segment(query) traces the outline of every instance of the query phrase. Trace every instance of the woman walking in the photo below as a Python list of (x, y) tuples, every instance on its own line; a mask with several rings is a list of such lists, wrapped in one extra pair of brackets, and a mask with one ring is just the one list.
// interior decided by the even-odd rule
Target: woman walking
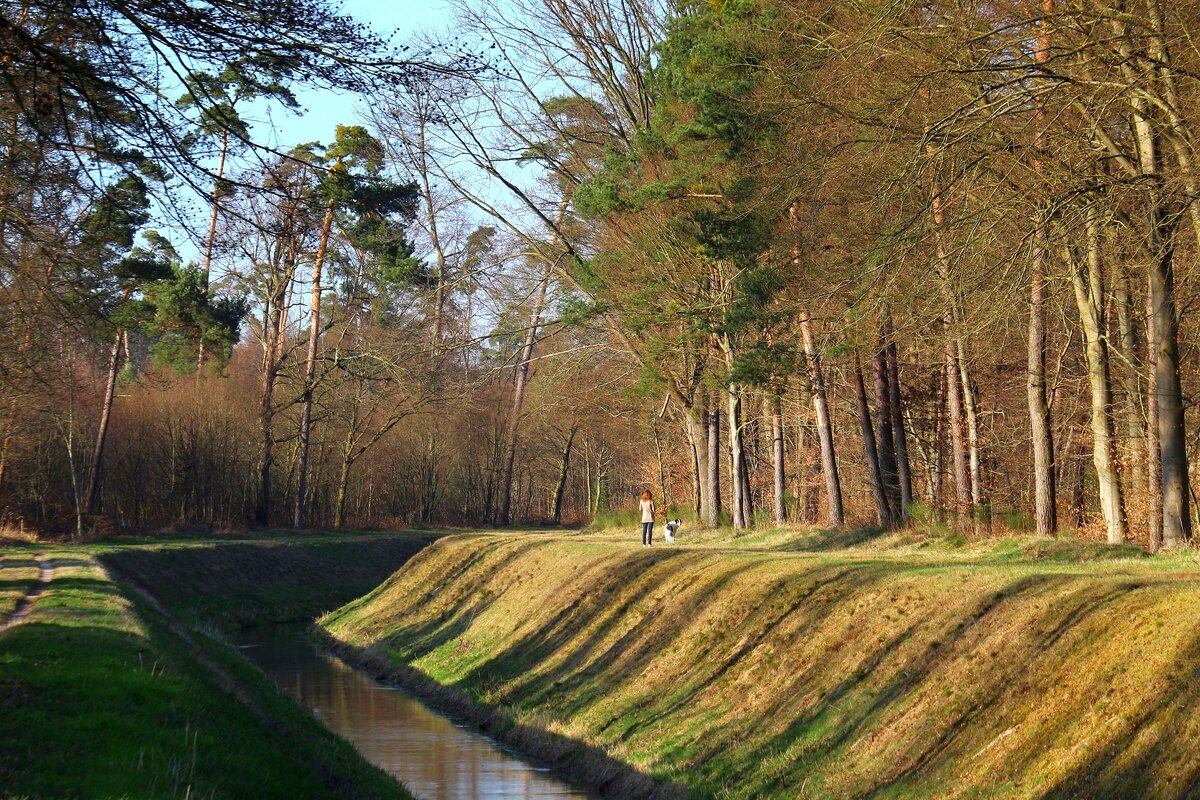
[(652, 534), (655, 515), (655, 508), (651, 491), (647, 489), (643, 493), (639, 504), (641, 512), (642, 530), (642, 542), (643, 546), (652, 546)]

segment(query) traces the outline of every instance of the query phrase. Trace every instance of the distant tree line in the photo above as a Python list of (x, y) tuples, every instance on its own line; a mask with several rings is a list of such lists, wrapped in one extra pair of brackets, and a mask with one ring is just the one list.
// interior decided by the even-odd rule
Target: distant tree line
[[(287, 0), (266, 16), (241, 3), (4, 4), (1, 12), (0, 183), (0, 500), (6, 524), (67, 529), (177, 525), (373, 525), (577, 522), (626, 505), (645, 486), (700, 523), (998, 527), (1051, 534), (1066, 526), (1157, 549), (1192, 537), (1196, 336), (1187, 320), (1200, 235), (1193, 114), (1200, 75), (1195, 3), (784, 3), (773, 0), (461, 3), (455, 26), (469, 53), (432, 40), (401, 51), (318, 0)], [(371, 93), (368, 119), (331, 128), (326, 141), (275, 151), (256, 142), (246, 108), (294, 105), (299, 84)], [(188, 226), (187, 247), (162, 232)]]

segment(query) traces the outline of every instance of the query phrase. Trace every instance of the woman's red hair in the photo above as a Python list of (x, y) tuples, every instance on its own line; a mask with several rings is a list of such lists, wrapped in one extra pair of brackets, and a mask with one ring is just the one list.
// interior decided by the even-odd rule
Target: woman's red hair
[(643, 492), (641, 499), (644, 501), (648, 501), (652, 500), (652, 492), (648, 489)]

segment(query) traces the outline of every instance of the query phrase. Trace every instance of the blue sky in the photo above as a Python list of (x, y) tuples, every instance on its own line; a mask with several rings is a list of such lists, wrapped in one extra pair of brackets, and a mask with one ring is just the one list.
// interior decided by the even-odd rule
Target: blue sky
[[(333, 139), (337, 124), (351, 124), (361, 121), (360, 110), (366, 101), (357, 95), (292, 86), (303, 111), (294, 113), (278, 105), (264, 105), (242, 112), (253, 128), (252, 134), (256, 141), (284, 151), (298, 144), (313, 142), (327, 143)], [(394, 43), (400, 46), (417, 34), (449, 32), (452, 15), (447, 0), (345, 0), (339, 5), (343, 12), (368, 23), (382, 36), (389, 36), (395, 32)], [(185, 261), (199, 261), (199, 240), (205, 234), (209, 212), (207, 200), (196, 198), (187, 225), (179, 225), (174, 214), (161, 214), (156, 227), (171, 238)]]
[[(261, 141), (286, 149), (296, 144), (314, 141), (326, 142), (332, 139), (335, 125), (357, 121), (360, 116), (357, 112), (364, 101), (358, 96), (327, 91), (305, 90), (296, 92), (304, 112), (298, 115), (277, 107), (255, 114), (255, 133)], [(370, 24), (377, 32), (386, 36), (396, 31), (395, 42), (400, 45), (417, 33), (445, 31), (452, 17), (446, 0), (345, 0), (341, 5), (342, 11)]]

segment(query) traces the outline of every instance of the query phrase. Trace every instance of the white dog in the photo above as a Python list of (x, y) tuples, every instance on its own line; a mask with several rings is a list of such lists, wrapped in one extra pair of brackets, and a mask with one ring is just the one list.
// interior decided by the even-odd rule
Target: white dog
[(682, 526), (681, 520), (677, 519), (666, 522), (665, 526), (665, 538), (667, 543), (674, 543), (676, 533)]

